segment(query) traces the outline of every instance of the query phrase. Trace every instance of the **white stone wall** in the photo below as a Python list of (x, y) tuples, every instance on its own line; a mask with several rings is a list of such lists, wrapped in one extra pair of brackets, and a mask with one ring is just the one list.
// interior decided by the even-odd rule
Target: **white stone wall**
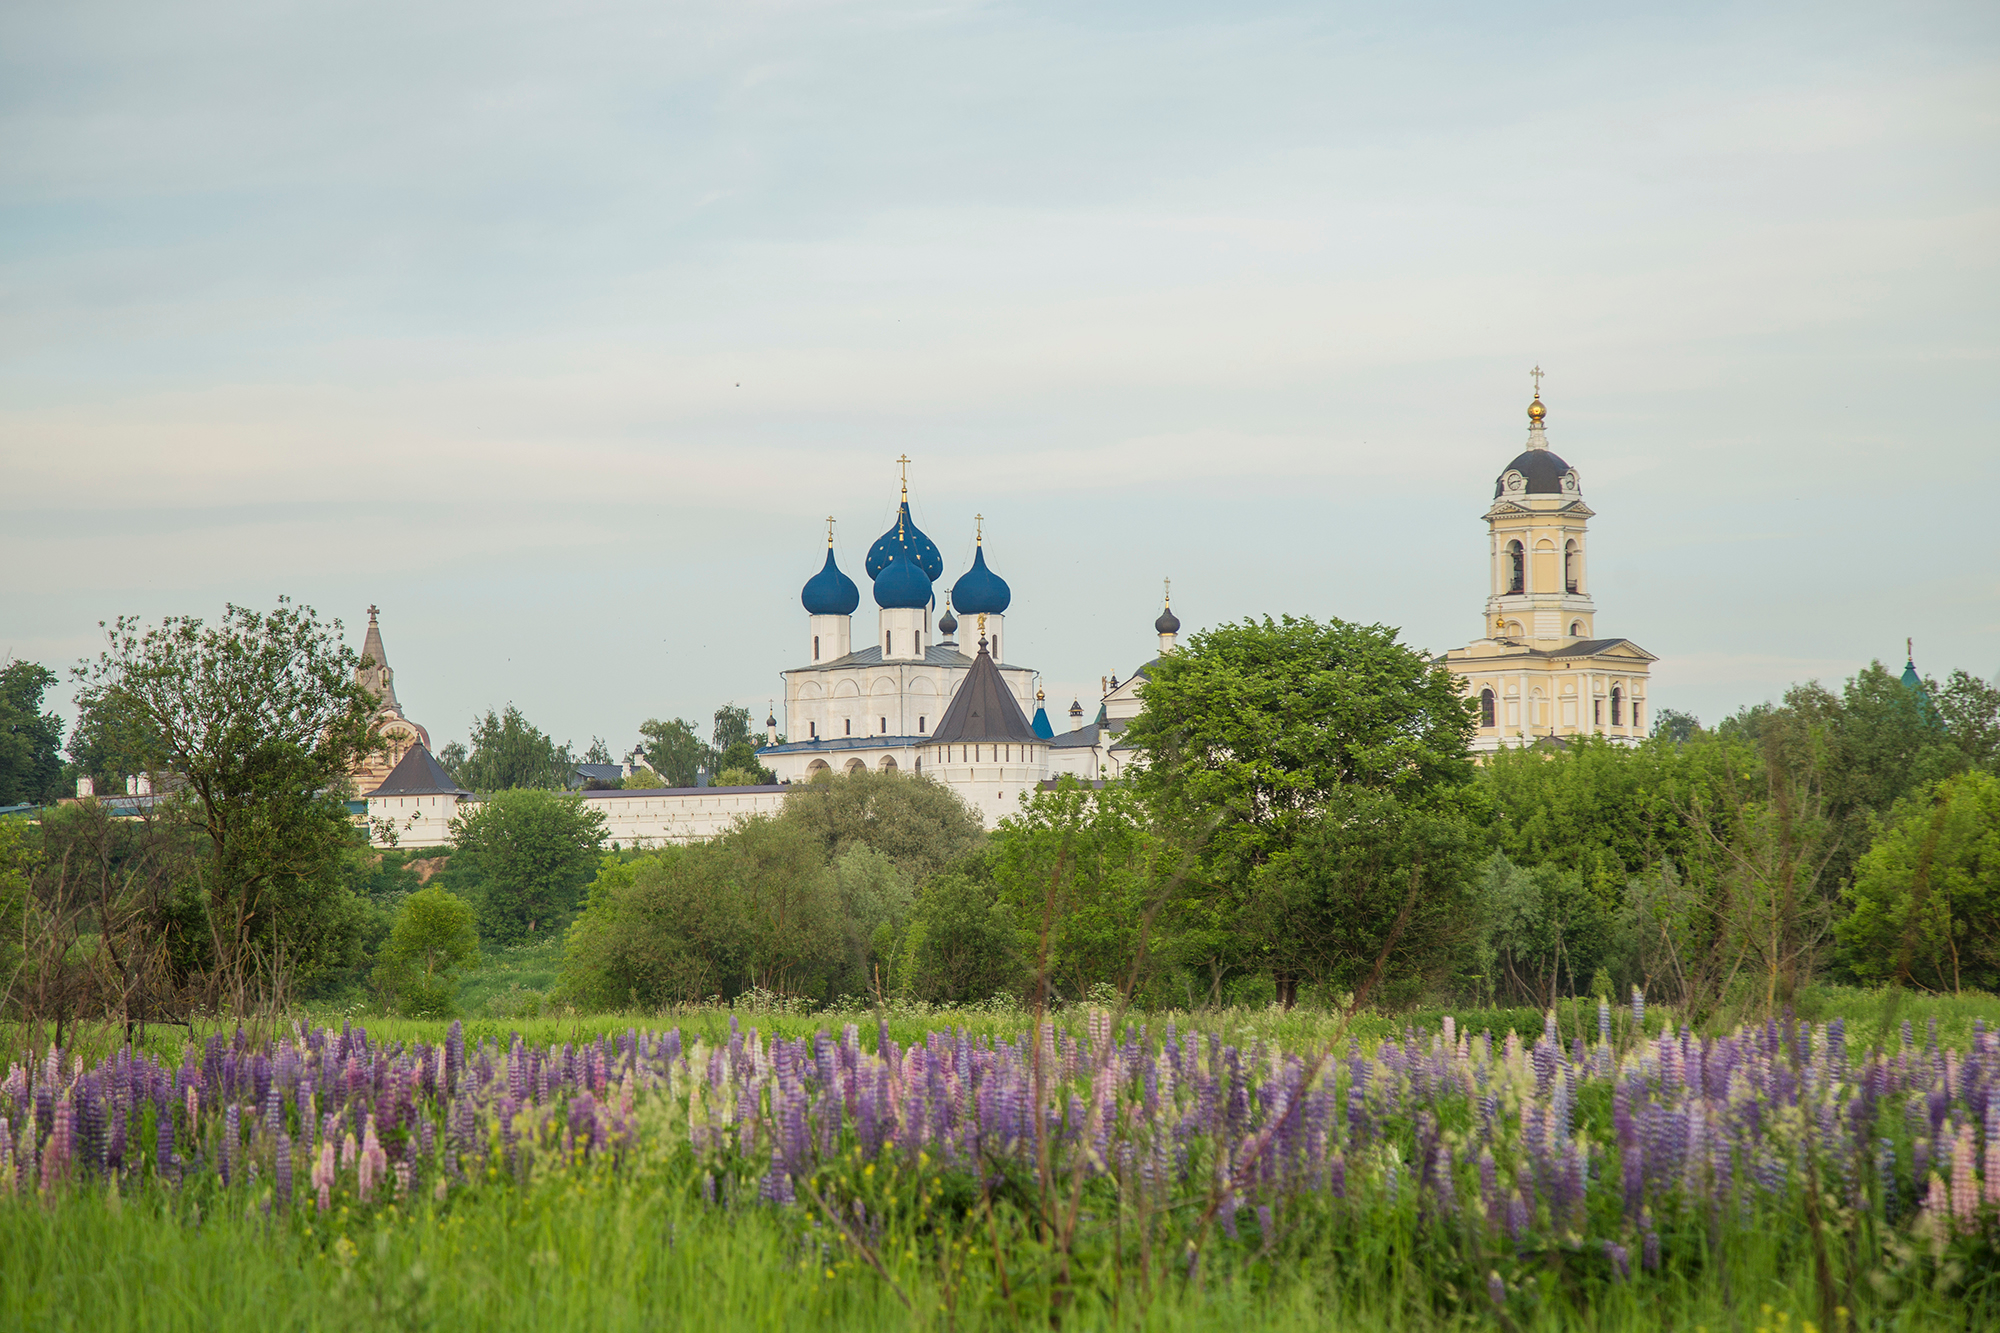
[[(742, 817), (779, 812), (787, 793), (779, 787), (582, 792), (583, 800), (606, 815), (607, 841), (625, 848), (651, 847), (705, 840), (724, 832)], [(392, 845), (380, 832), (382, 820), (391, 821), (396, 832), (395, 845), (408, 848), (442, 846), (451, 843), (450, 822), (459, 811), (478, 805), (476, 798), (461, 799), (448, 795), (370, 797), (367, 804), (374, 846)]]

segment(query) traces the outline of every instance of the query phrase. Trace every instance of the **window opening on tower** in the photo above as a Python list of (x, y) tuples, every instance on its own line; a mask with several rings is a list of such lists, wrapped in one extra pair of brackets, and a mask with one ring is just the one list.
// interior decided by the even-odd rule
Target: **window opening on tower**
[(1509, 594), (1522, 594), (1525, 589), (1525, 551), (1520, 541), (1510, 541), (1506, 548), (1509, 564), (1509, 574), (1510, 582), (1508, 590)]
[(1491, 688), (1480, 690), (1480, 701), (1481, 725), (1485, 727), (1491, 727), (1495, 725), (1495, 696)]

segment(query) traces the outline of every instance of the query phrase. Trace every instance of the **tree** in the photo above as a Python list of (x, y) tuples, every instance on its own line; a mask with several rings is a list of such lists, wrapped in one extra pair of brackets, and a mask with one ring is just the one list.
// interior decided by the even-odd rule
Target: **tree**
[(1053, 791), (1036, 793), (993, 834), (992, 878), (999, 901), (1009, 910), (1019, 937), (1018, 952), (1031, 960), (1050, 988), (1070, 1000), (1081, 999), (1095, 984), (1143, 988), (1159, 970), (1161, 940), (1149, 930), (1156, 888), (1155, 860), (1163, 851), (1151, 833), (1149, 816), (1133, 790), (1121, 783), (1093, 789), (1065, 775)]
[(717, 709), (713, 716), (710, 757), (717, 760), (739, 743), (752, 743), (752, 716), (746, 707), (726, 703)]
[(42, 709), (44, 692), (57, 680), (55, 673), (37, 663), (16, 660), (0, 667), (0, 806), (51, 802), (61, 795), (61, 740), (63, 725), (61, 717)]
[(993, 882), (954, 872), (936, 876), (922, 889), (897, 960), (897, 990), (912, 999), (933, 1003), (963, 1003), (1016, 991), (1022, 981), (1024, 967), (1012, 912), (998, 897)]
[(568, 790), (574, 777), (575, 762), (568, 744), (560, 745), (533, 726), (511, 702), (499, 715), (490, 710), (473, 723), (470, 750), (455, 769), (447, 769), (461, 785), (478, 793), (530, 788), (557, 791)]
[(707, 748), (698, 737), (692, 724), (680, 719), (649, 719), (639, 729), (643, 740), (642, 753), (649, 767), (665, 779), (669, 787), (693, 787), (696, 783), (697, 771), (707, 763)]
[(867, 995), (892, 985), (895, 952), (914, 905), (914, 895), (908, 878), (884, 853), (857, 843), (834, 859), (831, 867), (840, 911), (846, 956), (840, 974), (829, 988), (830, 994)]
[(1898, 807), (1897, 816), (1859, 860), (1855, 882), (1843, 894), (1852, 911), (1836, 930), (1849, 968), (1864, 981), (1901, 981), (1934, 991), (2000, 990), (2000, 780), (1984, 772), (1970, 771), (1945, 780)]
[(986, 843), (987, 835), (982, 819), (951, 790), (926, 777), (895, 772), (884, 773), (865, 770), (791, 787), (779, 819), (802, 829), (819, 842), (828, 858), (837, 857), (854, 845), (866, 845), (887, 856), (915, 885), (921, 885), (930, 875)]
[(718, 860), (714, 843), (665, 848), (622, 863), (607, 856), (592, 886), (587, 907), (567, 932), (560, 993), (595, 1009), (695, 1003), (714, 995), (731, 996), (740, 991), (750, 949), (749, 922), (738, 884), (715, 872)]
[[(1427, 655), (1398, 643), (1392, 628), (1287, 617), (1219, 626), (1151, 665), (1142, 693), (1145, 708), (1124, 733), (1141, 758), (1136, 783), (1169, 839), (1193, 854), (1185, 891), (1168, 908), (1183, 963), (1208, 973), (1213, 997), (1235, 970), (1268, 961), (1273, 940), (1253, 934), (1248, 912), (1260, 868), (1287, 851), (1341, 789), (1360, 788), (1386, 792), (1413, 809), (1469, 782), (1473, 773), (1468, 744), (1476, 728), (1476, 709), (1452, 674)], [(1289, 996), (1297, 978), (1281, 974), (1279, 990)]]
[(1693, 737), (1700, 729), (1699, 719), (1694, 715), (1671, 708), (1663, 708), (1654, 711), (1651, 735), (1657, 738), (1663, 737), (1677, 743), (1684, 743)]
[(1482, 943), (1483, 962), (1496, 997), (1545, 1009), (1563, 995), (1580, 993), (1606, 956), (1611, 934), (1611, 918), (1599, 896), (1588, 889), (1579, 874), (1555, 864), (1519, 868), (1504, 855), (1493, 856), (1479, 881), (1477, 917), (1484, 932)]
[(431, 885), (407, 896), (402, 903), (372, 979), (407, 1017), (448, 1018), (455, 1012), (459, 970), (477, 966), (479, 940), (472, 907), (440, 885)]
[(531, 787), (497, 791), (480, 803), (463, 808), (450, 825), (456, 848), (475, 859), (486, 881), (479, 912), (482, 933), (495, 942), (511, 944), (554, 929), (576, 908), (580, 892), (594, 873), (604, 837), (604, 815), (576, 796)]
[(200, 872), (209, 945), (209, 997), (247, 1004), (254, 994), (280, 999), (292, 980), (331, 964), (351, 939), (353, 915), (340, 874), (341, 853), (355, 835), (344, 806), (348, 774), (358, 756), (381, 744), (368, 730), (377, 700), (353, 679), (359, 658), (342, 642), (339, 623), (323, 624), (313, 610), (282, 599), (268, 614), (232, 605), (213, 628), (194, 617), (173, 616), (148, 629), (136, 617), (121, 617), (107, 629), (107, 651), (75, 668), (80, 706), (100, 717), (118, 745), (182, 794), (167, 809), (187, 810), (207, 839), (209, 854)]
[(1329, 989), (1401, 1005), (1450, 980), (1473, 944), (1477, 917), (1470, 886), (1480, 857), (1478, 828), (1442, 801), (1409, 807), (1391, 793), (1363, 788), (1338, 790), (1259, 875), (1251, 915), (1270, 944), (1270, 961), (1278, 977), (1309, 980)]

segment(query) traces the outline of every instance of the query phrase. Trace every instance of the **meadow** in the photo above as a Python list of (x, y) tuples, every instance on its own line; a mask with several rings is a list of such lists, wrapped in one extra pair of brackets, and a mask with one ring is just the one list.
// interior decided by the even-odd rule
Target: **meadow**
[(0, 1321), (11, 1327), (617, 1327), (690, 1322), (740, 1327), (1573, 1328), (1988, 1328), (1999, 1318), (1994, 1241), (2000, 1198), (2000, 1000), (1812, 988), (1789, 1015), (1726, 1015), (1690, 1033), (1661, 1005), (1568, 1003), (1549, 1013), (1501, 1010), (1339, 1017), (1297, 1009), (1137, 1015), (1073, 1005), (1044, 1023), (1009, 1007), (805, 1013), (790, 1005), (523, 1020), (319, 1022), (309, 1014), (242, 1029), (149, 1029), (142, 1042), (87, 1027), (67, 1049), (10, 1067), (0, 1106)]

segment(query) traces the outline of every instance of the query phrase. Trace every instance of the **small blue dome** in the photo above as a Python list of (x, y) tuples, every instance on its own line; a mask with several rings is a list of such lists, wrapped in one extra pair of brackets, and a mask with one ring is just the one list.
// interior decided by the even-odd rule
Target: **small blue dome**
[(898, 520), (871, 547), (863, 568), (871, 579), (879, 578), (900, 551), (907, 551), (927, 578), (934, 581), (942, 576), (943, 564), (941, 555), (935, 544), (913, 524), (906, 499), (900, 506)]
[(860, 599), (857, 585), (837, 567), (833, 549), (829, 546), (823, 568), (805, 584), (801, 594), (801, 602), (809, 615), (850, 615), (857, 609)]
[(881, 608), (921, 609), (929, 605), (933, 595), (931, 580), (907, 552), (899, 552), (874, 580), (874, 597)]
[(1035, 735), (1043, 740), (1051, 740), (1055, 737), (1052, 726), (1047, 716), (1045, 708), (1039, 702), (1031, 723), (1031, 728)]
[(954, 607), (972, 615), (1005, 613), (1011, 601), (1011, 592), (1006, 582), (990, 570), (983, 559), (983, 546), (976, 549), (973, 567), (952, 586), (952, 600)]

